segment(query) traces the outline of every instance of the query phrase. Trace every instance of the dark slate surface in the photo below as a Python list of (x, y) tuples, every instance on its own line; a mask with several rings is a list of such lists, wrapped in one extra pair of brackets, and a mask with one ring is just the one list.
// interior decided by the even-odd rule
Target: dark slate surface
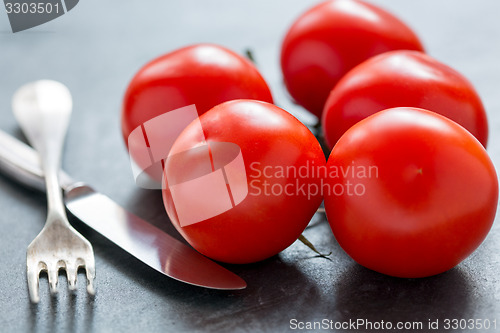
[[(85, 293), (82, 274), (76, 297), (68, 294), (61, 276), (59, 297), (49, 298), (46, 277), (41, 282), (41, 302), (37, 307), (29, 304), (25, 273), (25, 252), (27, 246), (40, 230), (45, 219), (45, 196), (22, 188), (4, 177), (0, 177), (0, 332), (135, 332), (142, 329), (153, 332), (192, 331), (289, 331), (291, 319), (302, 321), (328, 320), (343, 321), (362, 319), (373, 321), (421, 321), (453, 319), (495, 319), (500, 327), (500, 224), (498, 220), (488, 237), (478, 250), (455, 269), (431, 278), (409, 280), (386, 277), (363, 268), (353, 262), (341, 249), (324, 221), (304, 233), (322, 252), (334, 251), (330, 261), (317, 257), (300, 243), (296, 243), (279, 255), (261, 263), (243, 266), (227, 266), (248, 281), (248, 289), (237, 292), (219, 292), (189, 286), (161, 276), (80, 224), (74, 224), (94, 245), (97, 269), (97, 296), (90, 300)], [(0, 10), (0, 129), (22, 138), (10, 110), (11, 96), (20, 85), (33, 80), (45, 78), (59, 80), (69, 86), (74, 98), (74, 110), (64, 158), (64, 168), (74, 177), (86, 181), (130, 210), (169, 232), (175, 233), (166, 218), (159, 193), (138, 189), (134, 186), (125, 149), (119, 132), (119, 112), (122, 95), (133, 73), (150, 59), (181, 46), (197, 42), (217, 42), (241, 53), (247, 48), (253, 49), (258, 65), (271, 86), (277, 103), (293, 112), (300, 113), (300, 109), (288, 101), (282, 85), (278, 63), (280, 43), (288, 26), (312, 2), (295, 1), (152, 1), (86, 0), (80, 2), (71, 12), (42, 26), (15, 34), (11, 32), (5, 11)], [(491, 131), (489, 150), (496, 165), (500, 164), (500, 65), (500, 2), (493, 0), (474, 1), (460, 0), (373, 0), (407, 21), (422, 38), (429, 53), (464, 73), (476, 86), (488, 110)]]

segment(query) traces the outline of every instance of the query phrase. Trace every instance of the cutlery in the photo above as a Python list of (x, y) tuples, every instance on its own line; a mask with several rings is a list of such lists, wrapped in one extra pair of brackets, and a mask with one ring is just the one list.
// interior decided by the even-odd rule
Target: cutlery
[[(65, 195), (66, 208), (77, 218), (121, 248), (157, 271), (176, 280), (190, 284), (211, 289), (232, 290), (242, 289), (246, 288), (246, 282), (238, 276), (202, 255), (190, 247), (172, 237), (165, 232), (124, 209), (106, 196), (97, 192), (83, 183), (76, 181), (62, 171), (60, 175), (61, 185)], [(27, 145), (0, 130), (0, 170), (14, 179), (28, 187), (44, 191), (43, 174), (40, 168), (36, 153)]]
[(94, 294), (93, 282), (95, 277), (95, 265), (93, 248), (90, 243), (70, 225), (67, 218), (58, 176), (61, 162), (62, 151), (72, 109), (72, 100), (69, 90), (59, 82), (42, 80), (27, 84), (18, 89), (14, 95), (12, 104), (14, 113), (25, 135), (38, 152), (45, 180), (48, 208), (47, 218), (43, 229), (29, 245), (27, 251), (27, 276), (30, 299), (34, 303), (39, 303), (39, 276), (42, 271), (47, 272), (51, 294), (57, 293), (58, 273), (62, 268), (66, 271), (69, 288), (75, 291), (78, 268), (85, 268), (88, 282), (87, 287), (88, 294)]

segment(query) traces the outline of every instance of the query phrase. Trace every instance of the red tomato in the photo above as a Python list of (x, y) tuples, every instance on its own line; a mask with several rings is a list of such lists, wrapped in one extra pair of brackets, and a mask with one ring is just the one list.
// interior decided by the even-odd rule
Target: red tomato
[(214, 106), (229, 100), (245, 98), (261, 100), (272, 103), (272, 97), (268, 86), (254, 65), (241, 56), (220, 46), (209, 44), (198, 44), (182, 48), (153, 60), (140, 69), (130, 83), (124, 97), (122, 115), (122, 132), (126, 143), (130, 132), (145, 122), (168, 111), (189, 105), (195, 104), (200, 115)]
[(399, 49), (406, 49), (423, 51), (423, 47), (414, 32), (396, 17), (389, 13), (373, 5), (357, 0), (334, 0), (321, 3), (306, 12), (295, 21), (289, 30), (283, 42), (281, 53), (281, 65), (285, 83), (290, 94), (298, 103), (320, 118), (326, 100), (330, 91), (341, 77), (356, 65), (371, 57), (387, 51)]
[(445, 271), (457, 265), (475, 250), (485, 238), (493, 223), (498, 203), (498, 182), (494, 167), (483, 146), (466, 130), (454, 122), (433, 112), (415, 108), (394, 108), (377, 113), (351, 127), (341, 138), (332, 151), (327, 164), (330, 175), (325, 191), (325, 206), (327, 217), (336, 238), (343, 249), (358, 263), (375, 271), (393, 276), (411, 278), (431, 276)]
[(356, 67), (343, 77), (331, 92), (325, 105), (322, 122), (323, 132), (327, 145), (331, 148), (348, 128), (366, 117), (384, 109), (396, 107), (413, 107), (422, 108), (436, 112), (453, 120), (467, 129), (486, 147), (488, 135), (488, 126), (486, 113), (480, 98), (471, 83), (463, 76), (455, 70), (420, 52), (410, 51), (394, 51), (385, 53), (370, 59)]
[[(187, 180), (195, 180), (206, 174), (200, 163), (206, 150), (188, 149), (204, 147), (204, 139), (194, 121), (180, 134), (171, 151), (188, 151), (179, 158), (169, 158), (165, 164), (165, 177), (168, 183), (163, 190), (164, 203), (172, 223), (181, 234), (196, 250), (213, 259), (229, 263), (249, 263), (259, 261), (275, 255), (289, 246), (298, 238), (309, 222), (322, 200), (321, 187), (323, 180), (317, 170), (325, 167), (326, 161), (318, 141), (305, 126), (287, 112), (269, 103), (250, 100), (235, 100), (218, 105), (200, 117), (203, 133), (210, 146), (212, 165), (209, 171), (222, 169), (216, 163), (217, 156), (214, 152), (214, 145), (218, 142), (229, 142), (239, 146), (244, 163), (245, 177), (243, 182), (236, 186), (226, 180), (231, 177), (225, 175), (226, 181), (233, 195), (248, 188), (248, 193), (241, 202), (225, 212), (190, 225), (182, 225), (178, 212), (178, 201), (174, 202), (171, 186), (174, 182), (168, 174), (176, 174)], [(197, 213), (209, 212), (213, 207), (212, 186), (196, 187), (196, 193), (182, 193), (177, 196), (183, 206)], [(221, 201), (216, 198), (216, 205)], [(224, 160), (230, 160), (225, 155)]]

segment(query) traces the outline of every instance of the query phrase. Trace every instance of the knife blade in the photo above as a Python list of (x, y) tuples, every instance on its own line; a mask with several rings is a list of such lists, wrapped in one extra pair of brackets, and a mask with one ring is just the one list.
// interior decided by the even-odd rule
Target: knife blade
[[(86, 184), (74, 180), (63, 171), (60, 175), (61, 184), (64, 194), (66, 207), (74, 216), (121, 248), (152, 268), (163, 274), (179, 281), (198, 286), (212, 289), (231, 290), (244, 289), (247, 283), (238, 276), (179, 241), (160, 229), (124, 209), (106, 196), (96, 191)], [(43, 191), (45, 190), (43, 173), (40, 167), (37, 153), (30, 147), (0, 130), (0, 170), (26, 186)]]

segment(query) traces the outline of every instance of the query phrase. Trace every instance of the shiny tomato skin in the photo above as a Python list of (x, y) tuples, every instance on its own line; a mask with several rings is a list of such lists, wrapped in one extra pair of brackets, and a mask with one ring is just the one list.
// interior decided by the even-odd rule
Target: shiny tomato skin
[[(327, 217), (336, 238), (343, 249), (358, 263), (372, 270), (396, 277), (415, 278), (438, 274), (454, 267), (474, 251), (485, 238), (493, 223), (498, 203), (498, 182), (495, 169), (483, 146), (465, 129), (449, 119), (429, 111), (413, 108), (394, 108), (377, 113), (351, 127), (341, 138), (332, 151), (327, 164), (329, 170), (355, 166), (356, 172), (328, 178), (328, 187), (349, 182), (359, 184), (357, 193), (363, 195), (343, 195), (337, 187), (337, 195), (325, 192), (325, 206)], [(369, 177), (362, 177), (359, 167), (364, 168), (375, 167)]]
[(138, 71), (129, 84), (124, 97), (121, 119), (123, 136), (126, 143), (131, 132), (146, 121), (169, 111), (192, 104), (196, 105), (199, 115), (216, 105), (229, 100), (245, 98), (261, 100), (272, 103), (273, 101), (270, 90), (264, 79), (253, 64), (243, 57), (223, 47), (213, 44), (196, 44), (179, 49), (159, 57), (148, 63)]
[(286, 86), (290, 94), (296, 102), (320, 118), (324, 104), (330, 91), (342, 76), (355, 66), (369, 58), (384, 52), (399, 49), (405, 49), (423, 51), (423, 47), (417, 36), (407, 25), (391, 14), (384, 10), (366, 2), (355, 0), (330, 0), (315, 6), (300, 16), (289, 29), (282, 44), (281, 53), (281, 66)]
[(396, 107), (415, 107), (433, 111), (453, 120), (467, 129), (486, 147), (488, 136), (488, 124), (486, 112), (479, 96), (471, 83), (460, 73), (448, 66), (421, 52), (399, 50), (385, 53), (368, 60), (353, 69), (343, 77), (331, 92), (324, 107), (322, 122), (323, 133), (327, 145), (331, 148), (347, 129), (359, 121), (381, 110)]
[[(244, 162), (249, 192), (243, 201), (228, 211), (195, 224), (181, 226), (169, 186), (163, 188), (163, 198), (165, 207), (172, 223), (182, 236), (199, 252), (211, 258), (222, 262), (238, 264), (257, 262), (275, 255), (289, 246), (299, 237), (316, 211), (322, 200), (321, 186), (322, 178), (312, 175), (312, 168), (324, 168), (326, 164), (325, 156), (316, 138), (305, 126), (287, 112), (269, 103), (251, 100), (236, 100), (220, 104), (201, 116), (200, 120), (206, 140), (210, 143), (217, 142), (230, 142), (239, 145)], [(176, 141), (172, 149), (195, 147), (202, 145), (202, 140), (193, 123), (184, 130)], [(310, 171), (310, 175), (304, 178), (289, 176), (281, 177), (275, 172), (286, 167)], [(198, 175), (197, 164), (187, 159), (181, 174), (187, 178), (193, 178)], [(279, 189), (288, 184), (292, 184), (289, 194), (267, 191), (263, 187), (265, 181)], [(313, 184), (318, 190), (317, 194), (311, 191), (306, 194), (296, 190), (302, 185)], [(172, 171), (173, 164), (168, 159), (165, 165), (165, 175)], [(203, 210), (202, 206), (193, 206), (192, 209)], [(196, 160), (195, 154), (191, 154), (192, 161)], [(189, 196), (183, 200), (190, 201)], [(297, 180), (299, 185), (293, 186)]]

